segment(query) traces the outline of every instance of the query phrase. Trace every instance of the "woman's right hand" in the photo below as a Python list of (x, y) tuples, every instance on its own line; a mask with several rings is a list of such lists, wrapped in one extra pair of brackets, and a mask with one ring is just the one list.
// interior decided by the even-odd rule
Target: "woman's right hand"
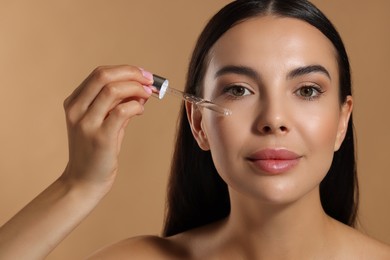
[(69, 161), (64, 173), (61, 178), (71, 185), (77, 184), (88, 185), (106, 191), (111, 187), (118, 170), (118, 158), (126, 126), (133, 117), (143, 113), (145, 103), (152, 94), (151, 86), (153, 82), (152, 74), (140, 68), (131, 66), (108, 66), (96, 68), (64, 102), (67, 126), (69, 146)]
[(83, 83), (64, 101), (68, 133), (69, 147), (69, 161), (63, 174), (53, 183), (0, 228), (0, 259), (43, 259), (89, 214), (111, 187), (117, 173), (118, 165), (118, 157), (125, 129), (130, 119), (137, 115), (142, 114), (144, 105), (152, 93), (151, 86), (153, 82), (151, 74), (139, 68), (130, 66), (110, 66), (96, 68)]

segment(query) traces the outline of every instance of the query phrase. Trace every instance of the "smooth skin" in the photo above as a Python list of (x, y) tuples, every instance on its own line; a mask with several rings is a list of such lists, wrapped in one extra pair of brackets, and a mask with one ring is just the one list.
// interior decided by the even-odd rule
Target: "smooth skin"
[[(266, 16), (248, 20), (237, 25), (220, 38), (209, 55), (210, 63), (207, 68), (204, 90), (205, 97), (215, 99), (232, 108), (233, 116), (224, 118), (217, 116), (213, 112), (199, 109), (190, 104), (186, 104), (187, 111), (193, 134), (202, 149), (211, 151), (216, 166), (222, 178), (228, 183), (232, 205), (232, 211), (228, 218), (209, 225), (167, 238), (152, 236), (130, 238), (102, 249), (93, 254), (91, 259), (390, 259), (390, 247), (363, 235), (357, 231), (330, 218), (324, 213), (319, 200), (318, 186), (330, 164), (333, 151), (338, 149), (344, 137), (353, 102), (351, 96), (342, 105), (338, 100), (337, 65), (333, 48), (326, 38), (314, 27), (295, 19)], [(144, 105), (151, 94), (152, 81), (150, 73), (133, 66), (116, 66), (97, 68), (64, 102), (69, 136), (69, 162), (61, 177), (0, 229), (0, 259), (42, 259), (83, 220), (111, 188), (117, 174), (119, 152), (126, 126), (134, 116), (142, 114)], [(270, 175), (248, 161), (247, 157), (260, 149), (281, 147), (292, 150), (302, 156), (297, 166), (282, 174)], [(257, 78), (231, 72), (216, 76), (216, 72), (222, 68), (231, 65), (247, 67), (257, 74)], [(318, 71), (291, 77), (291, 70), (313, 64), (321, 65), (328, 71), (329, 77)], [(320, 95), (306, 86), (309, 82), (325, 91)], [(244, 101), (253, 105), (246, 107), (240, 104)], [(232, 87), (233, 83), (245, 88)], [(308, 96), (317, 98), (309, 101)]]
[[(132, 238), (102, 250), (95, 255), (99, 259), (111, 259), (113, 252), (118, 257), (132, 256), (147, 259), (378, 259), (390, 259), (389, 247), (366, 236), (326, 215), (321, 206), (319, 195), (319, 185), (330, 166), (333, 154), (340, 146), (344, 138), (354, 101), (350, 96), (343, 103), (339, 101), (338, 70), (335, 51), (330, 41), (315, 28), (299, 20), (269, 16), (247, 20), (237, 25), (222, 36), (211, 50), (204, 83), (204, 96), (230, 109), (234, 113), (228, 117), (222, 117), (212, 112), (186, 104), (187, 112), (193, 134), (202, 149), (211, 151), (218, 172), (228, 185), (231, 202), (231, 214), (224, 220), (168, 238), (148, 237)], [(267, 148), (281, 148), (291, 150), (301, 156), (298, 165), (289, 171), (274, 175), (264, 172), (247, 160), (252, 153)], [(291, 73), (306, 66), (319, 65), (327, 71), (317, 70), (306, 73)], [(227, 67), (245, 67), (254, 72), (250, 76), (246, 73), (223, 69)]]

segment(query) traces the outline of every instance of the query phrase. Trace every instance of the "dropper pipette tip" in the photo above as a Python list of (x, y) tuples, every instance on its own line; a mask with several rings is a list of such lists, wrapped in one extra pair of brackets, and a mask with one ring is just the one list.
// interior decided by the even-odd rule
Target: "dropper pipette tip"
[(185, 93), (179, 90), (172, 88), (169, 87), (169, 82), (167, 79), (157, 75), (153, 74), (153, 87), (158, 91), (158, 95), (159, 99), (163, 98), (167, 92), (175, 96), (179, 96), (180, 97), (184, 100), (192, 103), (209, 109), (219, 113), (225, 116), (229, 116), (233, 113), (228, 109), (222, 107), (212, 102), (195, 96), (190, 94)]

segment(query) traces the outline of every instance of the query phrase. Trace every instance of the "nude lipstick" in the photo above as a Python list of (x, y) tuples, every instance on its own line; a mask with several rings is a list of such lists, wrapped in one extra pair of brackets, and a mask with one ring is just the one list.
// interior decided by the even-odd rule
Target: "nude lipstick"
[(295, 153), (286, 149), (265, 149), (256, 152), (249, 156), (248, 160), (252, 163), (259, 169), (263, 172), (269, 174), (280, 174), (286, 172), (290, 170), (298, 164), (302, 156)]

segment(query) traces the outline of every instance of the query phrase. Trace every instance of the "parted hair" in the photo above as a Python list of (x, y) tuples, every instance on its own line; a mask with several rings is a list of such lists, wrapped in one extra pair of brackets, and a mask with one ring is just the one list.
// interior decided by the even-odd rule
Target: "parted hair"
[[(220, 177), (214, 166), (210, 151), (204, 151), (200, 149), (192, 134), (183, 103), (179, 117), (177, 133), (168, 186), (166, 215), (163, 230), (163, 236), (169, 236), (225, 218), (230, 212), (230, 205), (228, 189), (226, 184)], [(200, 35), (193, 52), (188, 69), (185, 90), (186, 92), (197, 95), (202, 95), (202, 85), (207, 65), (209, 52), (217, 40), (227, 31), (238, 23), (254, 17), (269, 15), (299, 19), (308, 23), (315, 27), (320, 31), (332, 42), (337, 54), (339, 78), (339, 90), (340, 104), (344, 103), (348, 95), (352, 95), (349, 59), (340, 35), (332, 24), (322, 12), (310, 2), (305, 0), (237, 0), (227, 5), (211, 18)], [(350, 226), (355, 226), (358, 204), (358, 187), (355, 157), (353, 121), (351, 115), (345, 139), (339, 150), (335, 152), (331, 166), (326, 176), (320, 184), (320, 195), (322, 207), (327, 214), (337, 220)]]

